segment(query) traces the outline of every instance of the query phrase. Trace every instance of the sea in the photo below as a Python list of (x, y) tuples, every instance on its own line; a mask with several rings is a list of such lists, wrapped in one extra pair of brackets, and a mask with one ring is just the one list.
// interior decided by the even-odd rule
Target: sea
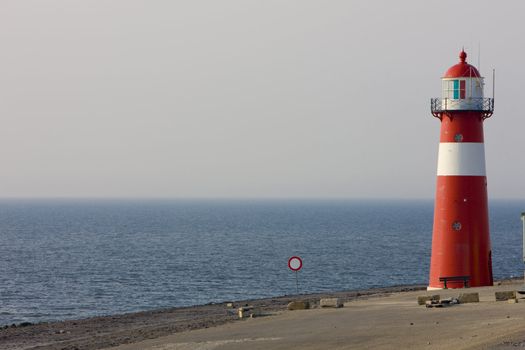
[[(0, 326), (23, 322), (36, 323), (236, 300), (304, 293), (350, 290), (399, 285), (426, 284), (428, 280), (433, 214), (433, 200), (128, 200), (56, 199), (52, 200), (0, 199)], [(523, 275), (521, 212), (525, 211), (525, 201), (494, 200), (489, 202), (494, 277), (503, 278)], [(288, 268), (288, 258), (298, 255), (303, 261), (303, 268), (297, 273)]]

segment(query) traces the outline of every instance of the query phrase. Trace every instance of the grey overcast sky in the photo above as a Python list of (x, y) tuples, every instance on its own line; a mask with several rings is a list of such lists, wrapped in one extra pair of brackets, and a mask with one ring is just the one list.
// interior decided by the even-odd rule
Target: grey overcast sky
[(492, 68), (496, 68), (496, 113), (484, 123), (489, 198), (525, 198), (525, 116), (523, 112), (525, 71), (525, 1), (402, 1), (216, 0), (204, 1), (70, 0), (0, 1), (0, 197), (319, 197), (364, 198), (434, 198), (440, 122), (429, 114), (429, 98), (440, 96), (440, 79), (447, 68), (457, 62), (462, 45), (469, 55), (468, 61), (477, 66), (479, 43), (481, 72), (486, 78), (486, 95), (491, 95)]

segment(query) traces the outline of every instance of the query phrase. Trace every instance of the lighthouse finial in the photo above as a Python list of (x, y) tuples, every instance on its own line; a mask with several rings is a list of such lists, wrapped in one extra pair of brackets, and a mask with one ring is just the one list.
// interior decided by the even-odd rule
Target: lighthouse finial
[(462, 51), (461, 51), (459, 56), (460, 60), (462, 63), (466, 62), (466, 59), (467, 55), (465, 51), (464, 52), (464, 48), (462, 48)]

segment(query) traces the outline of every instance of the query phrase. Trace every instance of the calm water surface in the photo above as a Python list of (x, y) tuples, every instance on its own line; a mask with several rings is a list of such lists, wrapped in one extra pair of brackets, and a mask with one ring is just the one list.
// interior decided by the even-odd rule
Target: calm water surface
[[(26, 321), (35, 322), (120, 313), (174, 306), (182, 306), (229, 300), (264, 297), (295, 293), (295, 276), (287, 268), (287, 258), (296, 254), (303, 258), (304, 266), (299, 275), (300, 292), (319, 292), (427, 282), (433, 213), (433, 201), (185, 201), (5, 200), (0, 202), (0, 325)], [(494, 272), (495, 278), (522, 275), (522, 245), (520, 213), (525, 210), (525, 202), (494, 201), (490, 203)]]

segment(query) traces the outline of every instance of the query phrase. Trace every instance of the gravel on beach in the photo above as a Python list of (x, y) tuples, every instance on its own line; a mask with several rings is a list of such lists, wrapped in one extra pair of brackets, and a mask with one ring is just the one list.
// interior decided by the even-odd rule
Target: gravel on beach
[[(156, 338), (185, 331), (212, 327), (229, 322), (233, 322), (239, 319), (235, 308), (228, 308), (225, 302), (195, 306), (165, 309), (118, 315), (114, 315), (67, 321), (35, 324), (21, 324), (14, 326), (0, 327), (0, 348), (5, 350), (24, 349), (53, 350), (94, 350)], [(281, 312), (286, 310), (287, 304), (294, 300), (305, 300), (315, 307), (321, 298), (337, 297), (344, 301), (360, 300), (373, 297), (382, 297), (392, 293), (424, 290), (427, 286), (421, 285), (376, 288), (364, 290), (284, 296), (264, 299), (235, 301), (234, 307), (249, 305), (259, 308), (266, 314)]]

